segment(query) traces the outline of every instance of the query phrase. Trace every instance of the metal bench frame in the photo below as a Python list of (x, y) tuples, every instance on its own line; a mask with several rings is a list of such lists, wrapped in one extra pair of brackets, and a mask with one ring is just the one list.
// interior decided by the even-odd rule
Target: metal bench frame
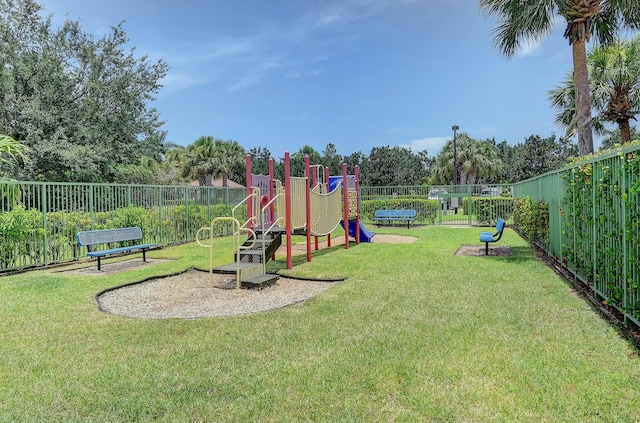
[(383, 222), (402, 221), (407, 220), (407, 229), (409, 229), (410, 222), (415, 220), (417, 214), (416, 210), (404, 210), (394, 209), (392, 210), (376, 210), (373, 218), (374, 222)]
[(107, 244), (107, 246), (112, 243), (118, 242), (135, 241), (143, 238), (141, 228), (137, 227), (123, 228), (86, 231), (77, 232), (77, 238), (79, 246), (88, 246), (87, 256), (97, 258), (97, 269), (101, 271), (101, 257), (112, 254), (136, 250), (142, 250), (143, 259), (146, 263), (146, 250), (156, 246), (157, 245), (151, 243), (120, 247), (101, 250), (91, 251), (91, 247), (96, 245)]
[(489, 243), (496, 242), (500, 240), (505, 227), (505, 223), (502, 218), (498, 218), (496, 224), (496, 233), (486, 232), (481, 232), (480, 237), (480, 241), (485, 243), (485, 255), (488, 255), (489, 246), (488, 248)]

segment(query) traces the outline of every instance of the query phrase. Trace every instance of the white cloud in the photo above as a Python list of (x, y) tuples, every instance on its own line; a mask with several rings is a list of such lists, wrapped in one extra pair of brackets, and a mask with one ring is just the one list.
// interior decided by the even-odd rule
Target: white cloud
[(401, 145), (401, 147), (411, 148), (414, 153), (421, 151), (425, 151), (431, 156), (436, 156), (443, 148), (447, 141), (451, 140), (451, 137), (429, 137), (427, 138), (413, 140), (408, 144)]
[(521, 42), (516, 52), (516, 57), (524, 57), (537, 55), (542, 52), (542, 43), (546, 37), (562, 29), (566, 22), (562, 16), (556, 14), (552, 18), (551, 26), (547, 34), (537, 37), (526, 39)]
[(207, 81), (201, 79), (188, 74), (173, 72), (170, 70), (168, 73), (160, 82), (163, 86), (163, 88), (161, 92), (165, 93), (184, 89), (207, 82)]
[(516, 57), (524, 57), (531, 56), (539, 54), (542, 50), (542, 39), (528, 39), (520, 43), (516, 52)]

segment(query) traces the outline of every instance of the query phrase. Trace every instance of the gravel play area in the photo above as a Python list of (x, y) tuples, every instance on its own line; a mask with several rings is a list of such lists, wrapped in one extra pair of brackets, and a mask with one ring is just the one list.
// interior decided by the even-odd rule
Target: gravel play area
[(172, 318), (189, 319), (207, 317), (217, 317), (253, 313), (275, 309), (302, 302), (315, 295), (338, 284), (340, 282), (328, 282), (308, 281), (286, 278), (281, 278), (274, 284), (261, 290), (247, 289), (235, 289), (234, 275), (213, 274), (213, 283), (211, 283), (209, 271), (189, 270), (180, 274), (129, 285), (102, 293), (97, 298), (100, 309), (105, 312), (135, 318), (159, 319)]
[[(275, 284), (260, 290), (248, 289), (235, 289), (234, 275), (214, 274), (211, 282), (209, 272), (197, 270), (190, 270), (176, 275), (158, 278), (111, 289), (99, 294), (96, 298), (100, 311), (134, 318), (159, 319), (174, 318), (189, 319), (238, 315), (277, 309), (302, 302), (340, 283), (336, 281), (329, 282), (302, 280), (281, 277)], [(139, 266), (153, 264), (153, 260), (147, 259), (147, 263), (135, 259), (104, 265), (101, 274), (123, 270), (129, 266)], [(396, 235), (376, 234), (372, 241), (378, 243), (414, 243), (418, 238)], [(306, 243), (292, 245), (292, 255), (306, 254)], [(344, 244), (344, 237), (336, 237), (331, 241), (332, 246)], [(98, 273), (95, 268), (81, 270), (88, 275)], [(321, 241), (318, 246), (320, 250), (327, 247), (327, 241)]]

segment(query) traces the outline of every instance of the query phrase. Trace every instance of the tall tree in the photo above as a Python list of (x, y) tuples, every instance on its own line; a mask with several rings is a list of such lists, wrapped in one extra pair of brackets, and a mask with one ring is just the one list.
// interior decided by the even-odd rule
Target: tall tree
[(223, 186), (226, 187), (228, 178), (236, 166), (240, 165), (244, 165), (245, 150), (237, 141), (229, 140), (224, 141), (210, 136), (201, 136), (192, 144), (188, 146), (185, 158), (185, 166), (182, 173), (198, 180), (200, 186), (211, 186), (213, 178), (222, 177), (223, 181)]
[(251, 156), (251, 169), (253, 174), (268, 175), (269, 173), (269, 161), (272, 157), (270, 150), (266, 147), (254, 147), (249, 150), (248, 154)]
[(542, 138), (537, 135), (532, 135), (527, 138), (524, 143), (516, 145), (516, 159), (512, 166), (515, 174), (515, 181), (522, 181), (562, 167), (567, 164), (569, 157), (575, 156), (577, 152), (575, 146), (564, 138), (556, 140), (556, 136), (552, 134), (550, 137)]
[[(622, 145), (621, 134), (619, 128), (618, 128), (614, 130), (606, 130), (603, 134), (602, 141), (600, 147), (601, 150), (615, 147), (617, 145)], [(631, 140), (640, 140), (640, 132), (633, 125), (630, 129), (630, 136)]]
[(365, 161), (362, 172), (362, 184), (369, 186), (387, 186), (410, 185), (420, 185), (428, 174), (422, 156), (414, 154), (410, 148), (395, 146), (393, 147), (385, 146), (383, 147), (374, 147)]
[(138, 163), (143, 154), (143, 140), (152, 135), (162, 123), (156, 110), (150, 106), (161, 86), (159, 82), (166, 74), (168, 67), (164, 61), (150, 62), (147, 56), (135, 56), (134, 49), (124, 50), (128, 40), (122, 24), (112, 27), (108, 34), (98, 39), (83, 31), (78, 21), (67, 19), (60, 28), (54, 28), (50, 18), (40, 17), (42, 7), (33, 0), (0, 1), (0, 25), (3, 41), (0, 46), (0, 126), (7, 134), (30, 148), (28, 163), (21, 163), (10, 170), (14, 177), (21, 179), (56, 181), (109, 181), (115, 178), (118, 166)]
[(607, 47), (595, 47), (589, 56), (592, 84), (592, 93), (595, 104), (601, 115), (603, 120), (616, 123), (620, 131), (622, 144), (631, 140), (630, 122), (640, 111), (640, 36), (630, 40), (619, 39), (613, 44)]
[[(348, 156), (343, 156), (343, 160), (347, 167), (347, 173), (351, 175), (355, 174), (355, 167), (357, 166), (362, 169), (366, 168), (368, 160), (368, 156), (361, 152), (362, 151), (358, 151), (353, 153)], [(342, 174), (341, 171), (337, 174), (339, 175)]]
[(435, 169), (435, 181), (440, 184), (449, 184), (453, 183), (454, 163), (454, 155), (457, 159), (458, 184), (476, 184), (486, 182), (494, 179), (499, 172), (502, 164), (498, 158), (497, 153), (492, 141), (479, 141), (472, 138), (464, 132), (457, 135), (455, 154), (454, 151), (453, 140), (447, 142), (436, 158)]
[[(245, 150), (236, 140), (217, 140), (215, 144), (215, 160), (214, 177), (222, 177), (222, 187), (228, 187), (228, 178), (234, 176), (240, 176), (245, 166)], [(233, 174), (235, 170), (238, 175)]]
[(502, 183), (511, 183), (515, 181), (515, 169), (513, 165), (516, 160), (516, 149), (505, 140), (504, 140), (496, 144), (496, 150), (497, 156), (503, 164), (498, 174), (496, 175), (497, 179), (491, 182)]
[[(619, 39), (613, 44), (606, 47), (596, 47), (588, 54), (588, 66), (590, 77), (591, 95), (592, 105), (597, 113), (593, 120), (594, 129), (597, 133), (604, 134), (606, 129), (603, 122), (612, 122), (618, 125), (621, 136), (621, 144), (631, 140), (630, 122), (640, 111), (640, 36), (630, 40)], [(568, 135), (575, 130), (574, 81), (572, 74), (568, 74), (562, 84), (549, 92), (549, 98), (552, 104), (557, 110), (556, 122), (562, 127), (566, 127)]]
[(342, 175), (342, 166), (343, 160), (342, 156), (338, 154), (335, 144), (330, 143), (326, 146), (321, 159), (321, 164), (329, 169), (329, 175)]
[(183, 171), (186, 162), (187, 148), (170, 142), (163, 143), (163, 150), (162, 159), (159, 163), (158, 167), (154, 170), (154, 174), (153, 183), (163, 185), (180, 185), (191, 181), (186, 176)]
[(19, 158), (26, 161), (25, 153), (28, 148), (14, 139), (6, 135), (0, 134), (0, 165), (3, 164), (10, 163), (10, 159), (15, 159)]
[(573, 51), (573, 71), (575, 82), (576, 124), (577, 129), (579, 154), (584, 155), (593, 153), (593, 136), (591, 122), (591, 108), (586, 45), (592, 35), (596, 36), (598, 42), (605, 44), (611, 43), (620, 29), (624, 27), (640, 28), (640, 2), (627, 0), (479, 0), (480, 5), (488, 14), (497, 16), (498, 26), (495, 31), (494, 44), (507, 56), (513, 56), (521, 43), (531, 40), (538, 40), (553, 30), (555, 14), (562, 16), (566, 22), (564, 37), (568, 39)]
[(211, 136), (202, 136), (187, 147), (183, 171), (183, 175), (198, 180), (200, 186), (210, 186), (212, 183), (213, 175), (216, 167), (214, 162), (215, 160), (215, 139)]
[(317, 165), (321, 163), (321, 154), (312, 147), (308, 145), (304, 145), (304, 146), (290, 156), (290, 172), (291, 176), (298, 177), (303, 177), (305, 173), (305, 164), (304, 160), (305, 156), (309, 155), (309, 160), (311, 165)]

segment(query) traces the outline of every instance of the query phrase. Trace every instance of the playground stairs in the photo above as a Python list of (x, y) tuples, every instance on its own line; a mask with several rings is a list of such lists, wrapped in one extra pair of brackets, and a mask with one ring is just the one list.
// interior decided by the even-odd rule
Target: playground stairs
[[(235, 252), (235, 262), (214, 268), (214, 271), (220, 273), (234, 273), (239, 272), (240, 286), (244, 288), (261, 289), (274, 283), (279, 279), (279, 275), (263, 273), (263, 264), (273, 256), (282, 243), (282, 235), (285, 230), (272, 230), (265, 235), (260, 229), (254, 231), (256, 235), (255, 244), (249, 249), (241, 249)], [(252, 245), (254, 241), (253, 237), (249, 237), (242, 246), (248, 246)]]
[(254, 241), (254, 237), (250, 236), (241, 247), (245, 248), (251, 246), (249, 249), (241, 249), (235, 253), (235, 260), (237, 261), (249, 263), (266, 263), (275, 253), (282, 243), (282, 235), (285, 229), (281, 229), (273, 229), (265, 234), (262, 230), (258, 229), (254, 230), (256, 236)]

